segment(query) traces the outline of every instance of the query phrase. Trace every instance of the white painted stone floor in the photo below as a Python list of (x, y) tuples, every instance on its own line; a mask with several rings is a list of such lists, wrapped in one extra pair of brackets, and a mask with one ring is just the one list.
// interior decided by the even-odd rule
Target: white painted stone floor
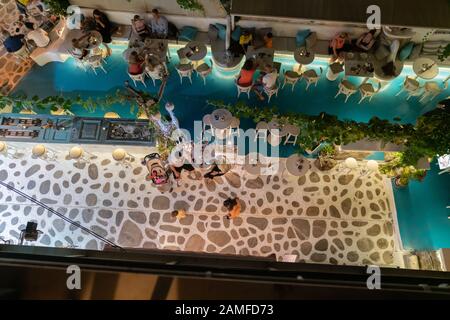
[[(224, 177), (218, 178), (213, 182), (202, 180), (192, 180), (185, 175), (180, 187), (175, 188), (172, 193), (161, 194), (145, 180), (146, 170), (139, 161), (145, 154), (134, 154), (138, 160), (128, 169), (113, 162), (110, 153), (97, 152), (89, 164), (79, 165), (65, 158), (66, 154), (59, 154), (58, 162), (48, 162), (26, 156), (19, 160), (0, 157), (0, 180), (13, 183), (16, 188), (46, 203), (54, 209), (123, 247), (168, 249), (173, 250), (215, 252), (259, 256), (297, 254), (301, 262), (355, 265), (375, 264), (380, 265), (393, 265), (394, 233), (389, 192), (385, 186), (385, 177), (374, 175), (361, 178), (354, 175), (343, 175), (334, 169), (329, 172), (321, 172), (312, 164), (306, 176), (299, 178), (287, 175), (252, 177), (245, 173), (241, 167), (236, 167)], [(102, 249), (103, 243), (32, 203), (0, 187), (0, 237), (18, 242), (20, 231), (30, 219), (37, 221), (43, 233), (34, 245), (59, 247), (73, 245), (79, 248)], [(228, 197), (237, 195), (241, 200), (243, 210), (240, 217), (231, 221), (225, 218), (226, 212), (221, 203)], [(187, 217), (179, 221), (171, 217), (171, 211), (180, 208), (187, 210)]]

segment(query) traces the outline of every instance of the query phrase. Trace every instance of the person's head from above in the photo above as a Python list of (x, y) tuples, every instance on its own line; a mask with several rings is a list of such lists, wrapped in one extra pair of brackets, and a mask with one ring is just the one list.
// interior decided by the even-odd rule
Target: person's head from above
[(273, 38), (273, 34), (270, 32), (268, 32), (265, 36), (266, 39), (272, 39)]
[(254, 64), (253, 60), (249, 59), (247, 60), (246, 60), (242, 68), (242, 69), (247, 70), (252, 70), (254, 66)]
[(80, 44), (78, 39), (74, 38), (73, 40), (72, 38), (72, 46), (75, 48), (80, 48)]
[(138, 51), (132, 51), (130, 54), (129, 58), (129, 62), (130, 64), (134, 64), (139, 62), (139, 56), (137, 52)]
[(342, 33), (339, 33), (338, 37), (342, 39), (344, 39), (348, 38), (348, 33), (344, 32), (340, 32)]
[(93, 11), (93, 15), (95, 19), (100, 19), (102, 16), (102, 12), (100, 10), (96, 9)]
[(233, 209), (237, 204), (237, 199), (235, 198), (227, 198), (229, 199), (225, 200), (223, 204), (225, 208), (229, 211), (233, 210)]
[(251, 33), (247, 30), (243, 30), (242, 35), (246, 37), (248, 37), (250, 34)]
[(272, 73), (274, 70), (273, 66), (270, 64), (265, 64), (264, 69), (265, 72), (268, 73)]
[(23, 22), (24, 20), (24, 15), (19, 15), (18, 20), (19, 22)]
[(152, 10), (152, 16), (154, 19), (158, 19), (160, 16), (159, 10), (155, 8)]
[(135, 15), (133, 19), (134, 22), (141, 20), (141, 17), (139, 15)]
[(373, 37), (375, 35), (376, 31), (376, 29), (371, 29), (371, 31), (370, 29), (368, 33), (372, 35)]

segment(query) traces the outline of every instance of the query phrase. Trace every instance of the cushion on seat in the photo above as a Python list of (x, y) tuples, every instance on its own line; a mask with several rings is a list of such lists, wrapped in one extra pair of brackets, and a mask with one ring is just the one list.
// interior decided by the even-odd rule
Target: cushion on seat
[(306, 46), (307, 50), (312, 50), (315, 46), (317, 42), (317, 33), (315, 32), (311, 32), (306, 39)]
[(415, 44), (410, 55), (409, 54), (409, 59), (414, 60), (418, 58), (419, 57), (422, 50), (422, 44)]
[(180, 30), (179, 39), (182, 40), (193, 41), (195, 38), (197, 34), (198, 30), (197, 28), (189, 26), (185, 26)]
[(400, 60), (401, 61), (405, 61), (410, 55), (413, 49), (414, 45), (414, 43), (413, 42), (409, 42), (401, 49), (398, 56)]
[(218, 30), (218, 35), (219, 39), (224, 40), (225, 40), (226, 36), (226, 26), (222, 24), (216, 23), (215, 25)]
[(210, 42), (215, 42), (213, 41), (217, 40), (219, 32), (218, 28), (215, 25), (211, 24), (210, 23), (208, 30), (208, 40), (209, 38)]
[(307, 30), (302, 30), (298, 31), (297, 35), (296, 36), (296, 43), (297, 47), (301, 47), (306, 45), (306, 39), (310, 34), (311, 33), (309, 29), (305, 29)]
[(387, 57), (390, 53), (389, 49), (385, 46), (381, 44), (375, 52), (375, 56), (377, 60), (382, 60)]
[(236, 26), (231, 35), (231, 37), (234, 41), (238, 42), (241, 35), (241, 28), (240, 26)]

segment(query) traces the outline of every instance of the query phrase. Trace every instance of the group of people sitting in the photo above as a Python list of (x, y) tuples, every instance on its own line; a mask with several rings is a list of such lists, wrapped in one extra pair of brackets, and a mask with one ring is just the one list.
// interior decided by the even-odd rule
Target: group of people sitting
[(92, 31), (96, 31), (101, 34), (103, 47), (104, 45), (106, 49), (106, 56), (109, 56), (111, 54), (111, 50), (108, 45), (108, 44), (112, 42), (112, 38), (111, 37), (114, 31), (113, 25), (109, 20), (105, 13), (104, 13), (96, 9), (93, 12), (93, 16), (89, 18), (82, 17), (82, 23), (81, 28), (83, 31), (84, 35), (78, 38), (72, 39), (72, 47), (69, 51), (72, 56), (77, 60), (82, 61), (88, 57), (92, 54), (90, 48), (90, 39), (92, 36)]
[(132, 31), (142, 39), (148, 37), (164, 39), (167, 38), (169, 30), (169, 25), (168, 21), (165, 17), (161, 15), (158, 9), (153, 9), (151, 14), (152, 18), (148, 25), (145, 20), (136, 14), (132, 20)]
[(237, 84), (242, 87), (247, 87), (252, 86), (252, 89), (261, 101), (265, 99), (263, 93), (271, 90), (275, 89), (277, 85), (278, 73), (276, 69), (270, 64), (264, 65), (262, 70), (259, 73), (259, 75), (255, 82), (255, 73), (259, 66), (253, 59), (247, 59), (244, 64), (237, 79)]
[(164, 61), (161, 61), (159, 57), (152, 54), (147, 53), (144, 57), (139, 55), (137, 51), (132, 51), (128, 59), (128, 73), (131, 75), (140, 75), (146, 73), (151, 77), (155, 79), (164, 79), (168, 77), (168, 72)]
[(363, 34), (357, 39), (352, 40), (348, 33), (344, 32), (338, 33), (330, 42), (328, 49), (328, 53), (332, 56), (330, 62), (331, 63), (338, 61), (343, 61), (345, 52), (355, 51), (364, 52), (370, 51), (373, 47), (376, 41), (376, 37), (377, 31), (374, 29)]
[(30, 1), (22, 1), (17, 3), (21, 13), (16, 21), (11, 26), (1, 26), (0, 30), (4, 46), (8, 53), (15, 53), (21, 51), (24, 49), (29, 50), (29, 47), (45, 47), (49, 44), (50, 40), (47, 32), (40, 27), (46, 22), (51, 20), (46, 10), (45, 4), (38, 0), (32, 0)]

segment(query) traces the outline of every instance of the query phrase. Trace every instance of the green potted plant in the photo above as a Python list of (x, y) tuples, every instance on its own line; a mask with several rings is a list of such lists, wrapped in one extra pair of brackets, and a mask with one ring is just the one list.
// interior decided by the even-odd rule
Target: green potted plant
[(409, 184), (410, 181), (423, 181), (426, 175), (427, 171), (425, 170), (417, 169), (413, 166), (407, 165), (404, 164), (404, 155), (401, 153), (392, 153), (386, 155), (386, 163), (380, 166), (380, 172), (384, 174), (393, 179), (395, 186), (400, 188), (405, 187)]
[(326, 144), (319, 152), (317, 161), (316, 162), (318, 168), (323, 171), (327, 171), (330, 170), (336, 166), (337, 162), (334, 157), (336, 156), (336, 150), (334, 146), (330, 144)]

